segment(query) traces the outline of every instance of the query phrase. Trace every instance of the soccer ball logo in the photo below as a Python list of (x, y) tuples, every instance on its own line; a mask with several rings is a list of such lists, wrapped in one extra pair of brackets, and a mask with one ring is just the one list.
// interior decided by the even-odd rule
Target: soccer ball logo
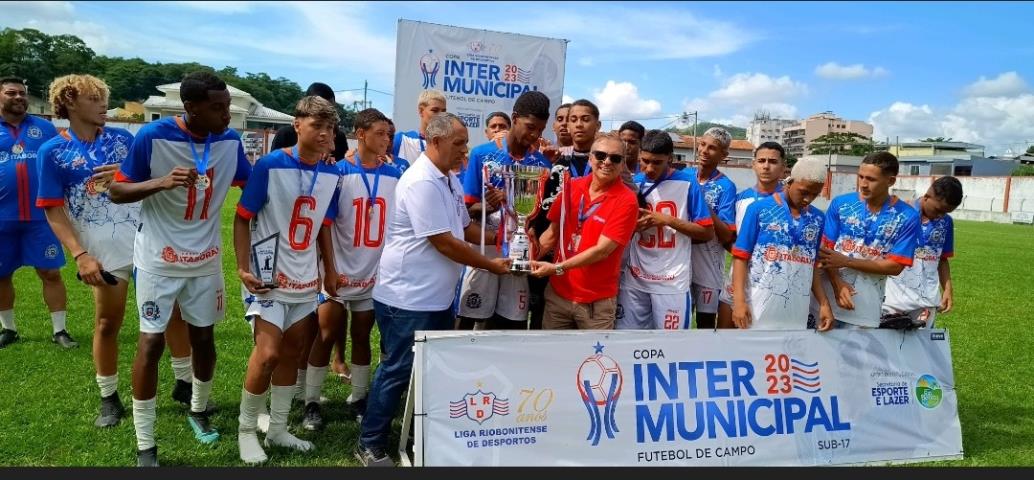
[[(602, 354), (604, 347), (598, 342), (594, 346), (595, 354), (586, 358), (579, 367), (577, 374), (577, 388), (586, 407), (590, 418), (590, 431), (586, 440), (591, 441), (593, 446), (598, 445), (601, 435), (605, 431), (608, 438), (615, 439), (615, 433), (619, 431), (615, 420), (616, 404), (620, 395), (623, 384), (623, 377), (620, 367), (616, 361), (610, 357)], [(600, 411), (601, 405), (603, 409), (602, 415)]]

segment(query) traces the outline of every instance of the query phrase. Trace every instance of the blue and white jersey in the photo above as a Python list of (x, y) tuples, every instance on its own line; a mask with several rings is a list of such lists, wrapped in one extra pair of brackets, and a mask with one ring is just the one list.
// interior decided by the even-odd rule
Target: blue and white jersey
[[(774, 193), (783, 192), (783, 187), (782, 183), (778, 183), (773, 191), (762, 191), (756, 187), (750, 187), (738, 193), (734, 203), (736, 223), (735, 221), (736, 232), (740, 230), (742, 221), (748, 207), (755, 202), (762, 199), (771, 197)], [(732, 269), (728, 268), (725, 274), (725, 286), (722, 291), (721, 302), (731, 304), (732, 274)]]
[(48, 120), (32, 115), (26, 115), (17, 127), (0, 119), (0, 165), (0, 222), (9, 221), (46, 221), (43, 211), (34, 204), (38, 194), (39, 177), (37, 169), (37, 154), (42, 145), (58, 134), (56, 128)]
[[(852, 258), (868, 260), (887, 259), (908, 267), (912, 265), (916, 248), (920, 221), (916, 210), (895, 196), (890, 196), (878, 213), (871, 213), (866, 202), (856, 191), (838, 196), (832, 200), (827, 210), (822, 241), (824, 245)], [(854, 289), (854, 310), (844, 310), (835, 301), (836, 296), (829, 282), (823, 282), (835, 318), (844, 322), (867, 327), (878, 327), (885, 290), (886, 276), (869, 274), (848, 268), (840, 268), (839, 276)]]
[(334, 221), (332, 235), (334, 245), (336, 268), (339, 279), (337, 293), (340, 298), (348, 300), (359, 300), (371, 298), (377, 275), (378, 266), (385, 243), (386, 229), (394, 215), (395, 205), (395, 192), (401, 173), (396, 167), (385, 163), (373, 168), (365, 168), (347, 161), (337, 162), (341, 177), (341, 183), (337, 206), (338, 214)]
[[(940, 261), (954, 256), (954, 226), (952, 216), (946, 215), (938, 219), (921, 222), (919, 236), (912, 265), (904, 269), (901, 274), (888, 279), (885, 301), (883, 307), (883, 313), (907, 312), (923, 308), (931, 308), (940, 306), (941, 296), (938, 268)], [(915, 208), (919, 209), (918, 202)]]
[(167, 176), (175, 167), (196, 168), (198, 158), (204, 158), (206, 149), (210, 151), (206, 174), (210, 180), (206, 186), (198, 184), (158, 192), (141, 200), (140, 224), (134, 245), (134, 266), (151, 274), (172, 277), (191, 277), (213, 275), (221, 271), (221, 208), (231, 185), (243, 186), (251, 170), (251, 165), (245, 154), (240, 136), (233, 128), (201, 138), (190, 132), (183, 118), (178, 116), (164, 118), (146, 125), (137, 132), (127, 157), (114, 178), (119, 182), (142, 182)]
[(106, 270), (118, 270), (132, 265), (134, 240), (139, 221), (140, 203), (116, 204), (111, 201), (104, 187), (98, 190), (92, 179), (96, 167), (121, 164), (127, 157), (134, 138), (127, 130), (107, 127), (100, 130), (93, 142), (78, 142), (72, 139), (68, 131), (64, 131), (44, 144), (39, 150), (37, 157), (37, 168), (40, 173), (39, 192), (36, 202), (37, 207), (65, 206), (83, 247), (99, 260)]
[(277, 254), (276, 277), (277, 288), (264, 295), (255, 295), (259, 299), (269, 299), (290, 303), (298, 303), (314, 300), (320, 288), (316, 239), (321, 225), (331, 225), (337, 215), (337, 195), (340, 179), (338, 167), (322, 162), (311, 164), (300, 161), (296, 150), (282, 149), (271, 152), (257, 161), (237, 207), (237, 214), (243, 218), (252, 220), (251, 229), (252, 244), (274, 236), (279, 237)]
[(811, 289), (824, 221), (823, 212), (810, 205), (795, 219), (791, 212), (784, 192), (754, 202), (746, 209), (736, 241), (732, 250), (732, 256), (748, 261), (748, 272), (745, 296), (753, 319), (752, 328), (774, 330), (807, 328)]
[[(545, 169), (551, 168), (552, 164), (535, 148), (529, 149), (521, 159), (515, 159), (509, 152), (505, 137), (475, 147), (470, 153), (468, 165), (462, 176), (465, 203), (473, 203), (481, 200), (484, 183), (488, 183), (497, 188), (503, 188), (503, 178), (501, 174), (501, 167), (515, 165), (538, 167)], [(491, 177), (488, 182), (483, 182), (483, 166), (487, 166)], [(544, 175), (549, 170), (543, 170)]]
[(404, 173), (410, 166), (426, 149), (426, 141), (421, 133), (415, 131), (397, 132), (393, 140), (392, 155), (392, 165), (400, 171)]
[[(717, 290), (723, 288), (726, 251), (716, 237), (708, 242), (692, 245), (692, 283), (705, 287)], [(701, 184), (705, 200), (710, 208), (717, 216), (719, 220), (730, 226), (733, 231), (736, 226), (736, 215), (735, 210), (736, 188), (734, 181), (716, 169), (707, 180)], [(684, 170), (695, 178), (699, 178), (696, 168)]]
[[(691, 273), (694, 267), (691, 256), (691, 238), (669, 227), (658, 226), (634, 234), (628, 248), (627, 268), (622, 279), (624, 287), (655, 294), (676, 294), (689, 292), (691, 283)], [(671, 170), (657, 182), (650, 182), (644, 173), (637, 174), (633, 179), (640, 195), (644, 196), (649, 210), (706, 226), (712, 226), (712, 218), (701, 188), (694, 175), (684, 170)]]

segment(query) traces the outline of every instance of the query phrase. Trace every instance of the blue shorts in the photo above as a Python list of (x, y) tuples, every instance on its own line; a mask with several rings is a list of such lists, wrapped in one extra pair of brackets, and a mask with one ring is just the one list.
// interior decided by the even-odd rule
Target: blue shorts
[(0, 250), (0, 278), (6, 278), (12, 276), (15, 270), (22, 266), (30, 266), (46, 270), (58, 269), (64, 266), (65, 262), (63, 248), (46, 221), (0, 221), (0, 236), (3, 240), (4, 246)]

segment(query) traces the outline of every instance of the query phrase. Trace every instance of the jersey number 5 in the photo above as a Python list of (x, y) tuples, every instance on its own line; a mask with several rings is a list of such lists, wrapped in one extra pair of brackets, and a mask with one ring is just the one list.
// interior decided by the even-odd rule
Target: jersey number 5
[[(292, 249), (297, 251), (307, 249), (311, 243), (311, 241), (314, 224), (312, 219), (302, 215), (302, 211), (303, 207), (307, 207), (310, 212), (316, 209), (317, 206), (315, 198), (310, 196), (299, 196), (295, 203), (289, 227), (289, 242)], [(300, 241), (298, 229), (302, 229)]]
[[(355, 208), (355, 228), (353, 238), (353, 247), (358, 247), (363, 246), (371, 248), (379, 248), (383, 242), (384, 238), (384, 229), (386, 218), (386, 201), (381, 197), (376, 197), (373, 203), (378, 207), (374, 210), (369, 198), (355, 198), (352, 203)], [(371, 238), (371, 228), (374, 221), (378, 223), (376, 238)], [(371, 214), (367, 213), (376, 213), (376, 218)]]

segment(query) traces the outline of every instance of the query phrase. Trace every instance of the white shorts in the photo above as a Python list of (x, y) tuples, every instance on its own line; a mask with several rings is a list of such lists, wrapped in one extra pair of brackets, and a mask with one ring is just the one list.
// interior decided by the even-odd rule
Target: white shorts
[(372, 297), (363, 299), (344, 299), (340, 297), (333, 297), (324, 295), (327, 300), (340, 304), (347, 310), (353, 312), (365, 312), (374, 310), (374, 303)]
[(153, 334), (162, 333), (166, 330), (174, 305), (178, 304), (180, 311), (185, 322), (196, 327), (210, 327), (223, 320), (225, 313), (225, 292), (222, 272), (212, 275), (197, 277), (168, 277), (149, 273), (136, 268), (135, 273), (137, 311), (140, 316), (140, 332)]
[(464, 275), (460, 292), (459, 311), (458, 316), (475, 319), (487, 319), (497, 314), (504, 318), (515, 321), (526, 321), (528, 313), (529, 293), (527, 277), (523, 275), (506, 275), (500, 276), (487, 271), (474, 268), (468, 268)]
[(698, 313), (712, 314), (716, 314), (718, 310), (718, 306), (721, 290), (702, 286), (697, 284), (691, 284), (691, 291), (694, 305)]
[(128, 282), (133, 278), (134, 270), (132, 265), (127, 266), (119, 269), (113, 270), (109, 270), (109, 274), (110, 273), (117, 278), (122, 280)]
[(276, 300), (252, 297), (245, 313), (245, 317), (249, 322), (253, 322), (256, 315), (266, 322), (278, 327), (282, 332), (286, 332), (289, 328), (315, 312), (317, 304), (315, 300), (299, 303), (287, 303)]
[(621, 330), (630, 329), (640, 329), (677, 330), (691, 328), (692, 298), (688, 292), (679, 294), (653, 294), (629, 288), (621, 288), (619, 292), (615, 320), (615, 329)]

